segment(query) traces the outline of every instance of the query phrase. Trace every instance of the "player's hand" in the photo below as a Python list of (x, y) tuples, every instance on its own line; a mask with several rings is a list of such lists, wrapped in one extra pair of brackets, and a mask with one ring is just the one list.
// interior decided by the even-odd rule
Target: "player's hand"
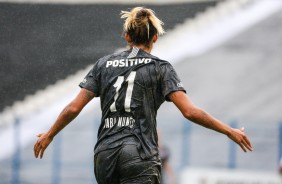
[(38, 139), (34, 146), (34, 154), (37, 159), (40, 154), (40, 159), (42, 159), (43, 155), (45, 150), (51, 142), (52, 142), (53, 138), (49, 137), (47, 133), (37, 134)]
[(247, 152), (247, 148), (249, 151), (253, 151), (253, 149), (251, 143), (248, 138), (245, 134), (244, 130), (245, 130), (243, 126), (241, 129), (237, 129), (231, 128), (231, 131), (229, 135), (227, 136), (235, 142), (241, 147), (244, 152)]

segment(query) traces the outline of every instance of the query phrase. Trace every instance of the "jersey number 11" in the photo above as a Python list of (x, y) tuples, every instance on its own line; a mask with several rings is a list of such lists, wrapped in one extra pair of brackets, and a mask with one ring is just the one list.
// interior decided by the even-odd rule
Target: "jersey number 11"
[[(136, 75), (136, 71), (132, 71), (126, 80), (127, 83), (128, 81), (128, 86), (127, 88), (126, 95), (125, 99), (124, 108), (126, 112), (131, 112), (130, 106), (131, 100), (134, 84), (134, 80)], [(110, 109), (111, 112), (115, 112), (117, 111), (116, 106), (116, 101), (119, 95), (119, 91), (121, 87), (124, 82), (124, 76), (118, 76), (117, 80), (113, 86), (116, 88), (116, 93), (114, 97), (114, 102), (111, 104)]]

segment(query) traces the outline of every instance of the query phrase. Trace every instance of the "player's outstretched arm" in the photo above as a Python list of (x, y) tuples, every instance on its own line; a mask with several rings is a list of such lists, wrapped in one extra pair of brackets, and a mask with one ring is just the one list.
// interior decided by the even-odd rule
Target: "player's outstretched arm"
[(42, 158), (45, 150), (52, 141), (56, 134), (57, 134), (68, 124), (74, 119), (75, 119), (88, 102), (92, 100), (95, 96), (95, 94), (94, 93), (90, 91), (85, 89), (81, 89), (79, 93), (72, 102), (68, 104), (60, 114), (53, 125), (52, 126), (47, 132), (43, 133), (37, 135), (38, 139), (34, 146), (34, 154), (37, 159), (39, 155), (41, 159)]
[(178, 108), (182, 113), (184, 117), (188, 119), (193, 122), (205, 127), (216, 131), (222, 133), (226, 135), (240, 146), (245, 153), (248, 150), (252, 151), (252, 146), (248, 138), (245, 134), (244, 132), (244, 128), (238, 129), (231, 128), (231, 127), (226, 124), (223, 123), (209, 114), (207, 113), (203, 110), (194, 105), (186, 94), (182, 91), (177, 91), (170, 94), (169, 93), (169, 98)]

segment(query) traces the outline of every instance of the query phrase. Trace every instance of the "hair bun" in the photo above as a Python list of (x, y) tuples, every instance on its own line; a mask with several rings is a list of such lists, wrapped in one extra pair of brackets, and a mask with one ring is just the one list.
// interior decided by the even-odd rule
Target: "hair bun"
[(121, 19), (125, 19), (123, 27), (125, 33), (129, 34), (132, 43), (137, 44), (148, 44), (149, 42), (153, 37), (153, 36), (157, 34), (160, 35), (164, 34), (165, 32), (162, 26), (163, 22), (155, 16), (155, 14), (153, 10), (141, 7), (136, 7), (129, 11), (121, 11)]
[(143, 8), (139, 10), (136, 14), (136, 18), (140, 18), (149, 17), (150, 16), (150, 12), (146, 9)]

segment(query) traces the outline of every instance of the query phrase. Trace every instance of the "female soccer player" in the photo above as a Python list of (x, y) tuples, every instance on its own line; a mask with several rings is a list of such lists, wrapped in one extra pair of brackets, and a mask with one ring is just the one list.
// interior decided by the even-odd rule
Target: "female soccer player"
[(234, 129), (216, 119), (192, 103), (186, 93), (178, 76), (170, 63), (150, 54), (154, 43), (158, 40), (158, 36), (164, 34), (163, 23), (157, 18), (152, 10), (141, 7), (135, 7), (130, 12), (122, 10), (121, 18), (125, 19), (124, 26), (124, 36), (131, 49), (121, 52), (106, 56), (98, 60), (92, 69), (80, 84), (81, 90), (75, 99), (66, 106), (50, 129), (45, 133), (38, 135), (38, 139), (34, 146), (35, 157), (42, 157), (46, 148), (60, 131), (78, 115), (85, 105), (95, 97), (100, 97), (102, 114), (101, 123), (98, 132), (98, 140), (95, 146), (94, 167), (96, 178), (99, 184), (133, 184), (131, 183), (160, 184), (161, 163), (159, 157), (156, 117), (157, 111), (160, 106), (165, 100), (173, 102), (182, 113), (184, 117), (198, 124), (226, 135), (235, 142), (246, 152), (247, 149), (251, 151), (252, 147), (250, 141), (244, 133), (244, 129)]

